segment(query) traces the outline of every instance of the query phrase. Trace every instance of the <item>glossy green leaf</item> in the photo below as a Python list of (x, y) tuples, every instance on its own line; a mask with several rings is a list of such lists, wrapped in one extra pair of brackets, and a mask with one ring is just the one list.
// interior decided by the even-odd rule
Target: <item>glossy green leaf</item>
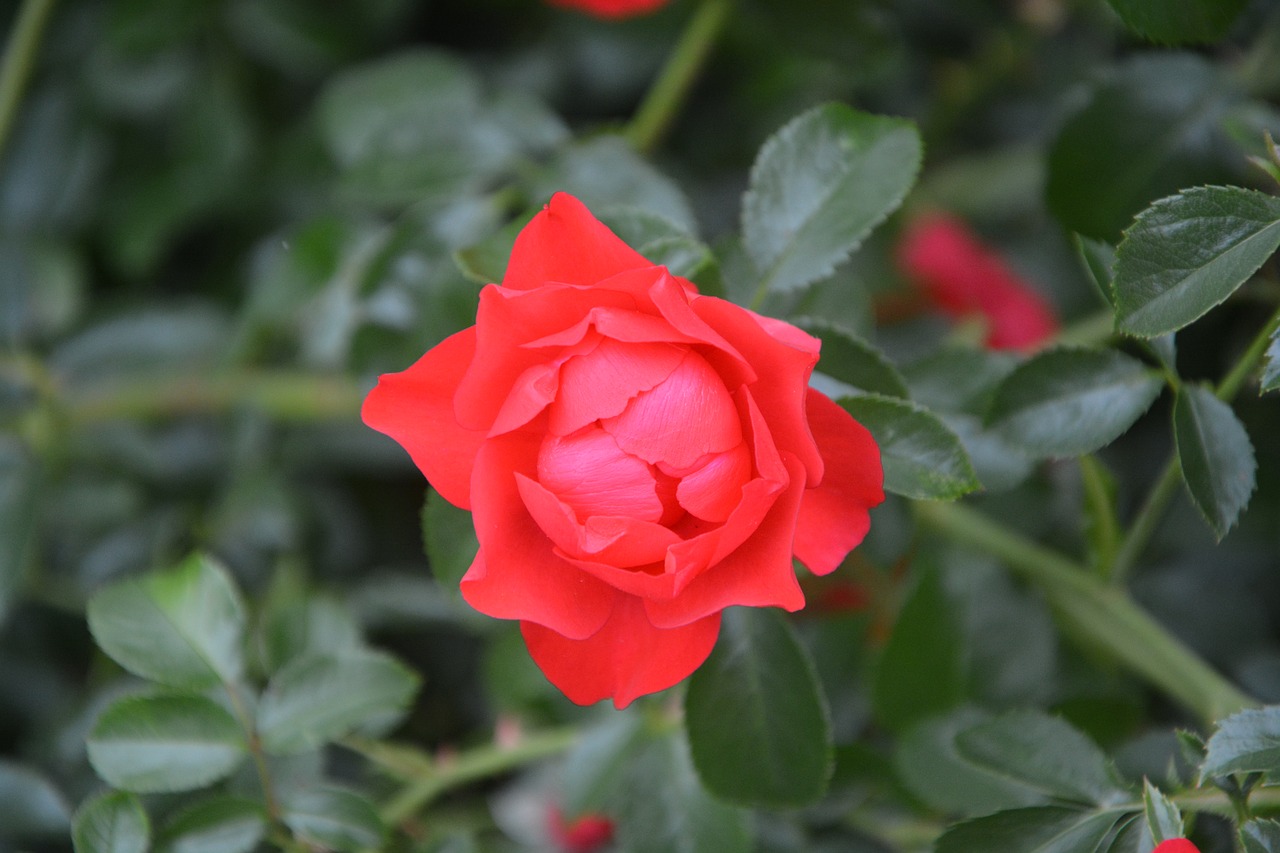
[(134, 794), (121, 791), (108, 791), (87, 800), (74, 815), (71, 837), (76, 853), (146, 853), (150, 843), (150, 822), (139, 800)]
[(1128, 27), (1153, 41), (1168, 44), (1199, 43), (1216, 41), (1226, 35), (1229, 28), (1246, 6), (1248, 0), (1182, 0), (1172, 3), (1161, 0), (1107, 0)]
[(159, 832), (155, 847), (156, 853), (248, 853), (263, 839), (267, 829), (267, 819), (263, 806), (250, 800), (228, 796), (222, 796), (197, 802), (170, 818)]
[(878, 718), (886, 728), (901, 731), (928, 717), (948, 711), (960, 705), (965, 697), (966, 671), (965, 646), (954, 603), (943, 588), (938, 571), (923, 571), (900, 611), (876, 670), (871, 701)]
[(633, 713), (616, 715), (585, 735), (568, 757), (563, 777), (562, 808), (571, 814), (597, 810), (615, 819), (619, 847), (631, 853), (747, 853), (752, 847), (745, 813), (712, 797), (703, 787), (693, 765), (681, 727), (673, 725), (650, 725), (642, 716)]
[(1217, 69), (1200, 57), (1187, 54), (1145, 54), (1114, 69), (1066, 120), (1050, 148), (1046, 192), (1049, 208), (1069, 230), (1114, 243), (1136, 215), (1153, 201), (1187, 187), (1225, 180), (1230, 173), (1222, 162), (1222, 152), (1230, 148), (1220, 128), (1221, 120), (1238, 95)]
[(1280, 706), (1270, 706), (1265, 708), (1244, 710), (1219, 721), (1217, 730), (1208, 741), (1206, 758), (1200, 770), (1202, 780), (1242, 772), (1259, 772), (1275, 774), (1280, 771)]
[(1280, 821), (1265, 819), (1254, 819), (1240, 827), (1239, 834), (1244, 853), (1280, 853)]
[(1174, 803), (1162, 792), (1148, 781), (1144, 780), (1143, 800), (1144, 808), (1145, 829), (1154, 846), (1166, 840), (1185, 837), (1182, 816), (1178, 806)]
[(743, 200), (742, 225), (744, 244), (768, 289), (791, 290), (828, 276), (901, 201), (916, 179), (922, 155), (921, 139), (913, 124), (901, 119), (867, 115), (838, 104), (826, 104), (802, 114), (773, 135), (761, 149), (751, 173), (750, 186)]
[(170, 686), (195, 689), (236, 681), (243, 669), (244, 609), (237, 590), (224, 569), (208, 556), (194, 555), (174, 569), (119, 581), (99, 591), (88, 603), (87, 613), (90, 630), (104, 651), (129, 671)]
[(202, 787), (225, 777), (235, 770), (248, 755), (242, 729), (230, 713), (210, 700), (200, 696), (172, 694), (126, 697), (109, 705), (98, 718), (87, 739), (88, 758), (100, 776), (116, 787), (140, 793), (183, 791)]
[(907, 398), (909, 394), (904, 378), (882, 352), (853, 333), (832, 322), (816, 318), (802, 317), (794, 320), (793, 324), (821, 340), (822, 346), (818, 370), (854, 388), (890, 397)]
[(1230, 296), (1258, 270), (1280, 245), (1280, 199), (1254, 191), (1231, 187), (1197, 187), (1158, 201), (1139, 216), (1118, 248), (1114, 283), (1118, 328), (1131, 334), (1152, 337), (1184, 328)]
[(284, 798), (281, 819), (298, 840), (306, 844), (344, 853), (355, 853), (380, 847), (387, 831), (372, 803), (364, 797), (354, 792), (338, 788), (314, 788), (293, 793)]
[(432, 574), (441, 587), (455, 594), (459, 588), (459, 582), (474, 560), (479, 547), (471, 513), (453, 506), (436, 492), (430, 491), (426, 499), (422, 513), (422, 525), (425, 548)]
[(1113, 350), (1091, 350), (1060, 348), (1039, 353), (1014, 370), (998, 387), (986, 415), (986, 422), (1016, 446), (1038, 456), (1072, 456), (1095, 451), (1119, 437), (1144, 413), (1159, 394), (1162, 384), (1159, 377), (1135, 360)]
[(1072, 235), (1074, 247), (1091, 282), (1107, 305), (1114, 306), (1113, 282), (1116, 251), (1112, 245), (1106, 242), (1078, 234)]
[(734, 608), (724, 612), (721, 633), (712, 654), (690, 679), (685, 702), (685, 721), (693, 761), (704, 784), (715, 795), (734, 802), (773, 807), (795, 807), (818, 800), (825, 792), (832, 768), (832, 745), (828, 711), (810, 659), (784, 618), (776, 613), (756, 608)]
[(49, 837), (64, 838), (71, 821), (71, 811), (64, 797), (44, 775), (31, 768), (12, 761), (0, 760), (0, 839), (17, 840), (32, 840)]
[(259, 703), (257, 726), (264, 748), (272, 753), (293, 753), (315, 747), (349, 733), (365, 723), (402, 710), (409, 702), (418, 688), (418, 680), (414, 673), (388, 655), (379, 652), (354, 650), (338, 655), (310, 655), (293, 660), (272, 678)]
[(967, 821), (949, 828), (938, 840), (934, 849), (936, 853), (1086, 853), (1124, 853), (1120, 847), (1107, 843), (1108, 838), (1133, 820), (1133, 813), (1122, 810), (1091, 810), (1052, 806), (1043, 806), (1001, 812)]
[(886, 490), (909, 498), (951, 500), (981, 487), (962, 443), (935, 415), (909, 402), (879, 395), (841, 398), (838, 403), (872, 433), (880, 449), (885, 478), (884, 486)]
[(1230, 406), (1220, 400), (1209, 390), (1198, 386), (1184, 385), (1176, 397), (1173, 418), (1175, 437), (1184, 481), (1192, 500), (1219, 539), (1225, 536), (1247, 504), (1254, 489), (1257, 464), (1248, 434)]
[(1280, 329), (1276, 330), (1272, 335), (1264, 357), (1261, 378), (1261, 393), (1280, 389)]

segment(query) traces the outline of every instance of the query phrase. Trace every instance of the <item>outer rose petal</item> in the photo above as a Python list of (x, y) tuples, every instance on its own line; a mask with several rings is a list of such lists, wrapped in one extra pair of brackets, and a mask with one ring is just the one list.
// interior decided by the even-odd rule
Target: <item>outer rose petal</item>
[[(578, 199), (565, 193), (557, 193), (517, 236), (502, 285), (513, 290), (531, 290), (550, 282), (589, 286), (622, 272), (654, 265), (625, 243), (590, 213)], [(622, 14), (642, 3), (604, 0), (588, 0), (577, 5), (604, 15), (603, 9), (614, 8), (614, 14)]]
[(704, 619), (674, 629), (662, 630), (651, 623), (639, 598), (622, 595), (605, 625), (597, 633), (583, 640), (571, 640), (537, 624), (522, 621), (521, 630), (532, 658), (547, 678), (573, 702), (584, 706), (611, 697), (616, 708), (624, 708), (638, 697), (671, 687), (692, 673), (709, 656), (718, 634), (721, 616), (718, 612)]
[(460, 584), (463, 597), (473, 608), (492, 617), (540, 622), (567, 636), (581, 638), (592, 635), (607, 621), (617, 595), (613, 589), (574, 567), (555, 554), (552, 542), (529, 514), (517, 487), (515, 473), (533, 476), (539, 438), (535, 435), (514, 434), (486, 441), (477, 455), (472, 482), (473, 515), (480, 551)]
[(825, 475), (821, 484), (804, 492), (795, 532), (795, 556), (814, 574), (826, 574), (838, 567), (848, 553), (862, 541), (870, 525), (868, 509), (884, 501), (883, 472), (879, 450), (869, 432), (841, 407), (816, 390), (810, 389), (807, 398), (807, 412), (810, 428), (825, 463)]
[(458, 385), (474, 354), (476, 331), (473, 326), (446, 339), (423, 355), (415, 364), (402, 372), (382, 375), (363, 403), (361, 415), (365, 424), (391, 437), (407, 450), (414, 462), (437, 491), (447, 500), (464, 509), (471, 509), (470, 483), (475, 457), (484, 438), (483, 432), (469, 430), (459, 424), (454, 414), (453, 399)]

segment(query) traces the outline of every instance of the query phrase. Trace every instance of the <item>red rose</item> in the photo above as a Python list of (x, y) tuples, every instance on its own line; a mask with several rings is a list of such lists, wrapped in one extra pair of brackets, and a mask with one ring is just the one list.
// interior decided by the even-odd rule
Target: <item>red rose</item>
[(601, 18), (612, 19), (619, 19), (648, 14), (667, 4), (668, 0), (548, 0), (551, 5), (579, 10)]
[(1178, 838), (1165, 841), (1156, 846), (1152, 853), (1201, 853), (1198, 849), (1190, 840), (1183, 838)]
[(549, 834), (559, 849), (572, 853), (594, 853), (600, 850), (612, 840), (614, 832), (614, 824), (607, 816), (591, 813), (585, 814), (572, 821), (566, 821), (560, 809), (553, 806), (549, 814)]
[(905, 275), (919, 285), (943, 312), (957, 319), (979, 316), (987, 322), (987, 346), (993, 349), (1030, 350), (1047, 341), (1058, 331), (1058, 321), (1049, 303), (1009, 267), (1000, 255), (983, 244), (964, 222), (946, 215), (932, 214), (915, 221), (905, 232), (898, 247), (898, 261)]
[(551, 682), (580, 705), (611, 697), (618, 707), (679, 682), (701, 664), (715, 643), (722, 609), (736, 605), (802, 608), (805, 602), (791, 563), (793, 554), (815, 574), (832, 572), (867, 532), (869, 508), (883, 500), (879, 452), (869, 433), (831, 400), (807, 387), (820, 342), (796, 328), (710, 296), (638, 255), (570, 196), (558, 193), (518, 236), (503, 283), (482, 289), (476, 325), (444, 340), (403, 373), (384, 375), (363, 404), (364, 422), (400, 442), (442, 497), (472, 512), (481, 549), (461, 583), (463, 596), (477, 611), (519, 621), (531, 656)]

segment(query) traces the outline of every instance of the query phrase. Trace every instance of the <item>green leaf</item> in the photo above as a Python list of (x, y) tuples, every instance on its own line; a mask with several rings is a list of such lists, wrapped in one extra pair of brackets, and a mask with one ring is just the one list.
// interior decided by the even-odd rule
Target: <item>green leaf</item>
[(879, 395), (843, 398), (838, 401), (854, 418), (871, 432), (881, 452), (886, 490), (909, 498), (951, 500), (981, 487), (966, 452), (958, 437), (933, 414), (909, 402)]
[(1244, 710), (1219, 721), (1217, 730), (1208, 741), (1206, 758), (1200, 770), (1201, 780), (1243, 772), (1260, 772), (1274, 774), (1280, 771), (1280, 706), (1270, 706), (1265, 708)]
[(146, 853), (150, 843), (150, 822), (138, 798), (130, 793), (119, 791), (107, 791), (85, 802), (77, 811), (73, 820), (72, 837), (75, 853)]
[(1155, 200), (1190, 186), (1223, 181), (1231, 173), (1222, 153), (1233, 149), (1221, 128), (1222, 118), (1239, 95), (1215, 67), (1202, 58), (1187, 54), (1147, 54), (1118, 66), (1095, 89), (1063, 125), (1049, 151), (1046, 196), (1051, 211), (1069, 230), (1109, 242), (1116, 242), (1133, 217)]
[(219, 796), (187, 807), (171, 818), (159, 832), (155, 849), (156, 853), (249, 853), (265, 836), (267, 826), (266, 814), (262, 806), (250, 800), (229, 796)]
[(1184, 384), (1177, 395), (1173, 416), (1174, 431), (1184, 482), (1193, 501), (1219, 540), (1225, 536), (1249, 501), (1255, 485), (1256, 459), (1247, 433), (1229, 405), (1218, 399), (1209, 389)]
[(227, 711), (207, 698), (192, 695), (162, 694), (126, 697), (109, 705), (98, 718), (87, 739), (88, 759), (100, 776), (116, 787), (140, 793), (184, 791), (202, 787), (227, 776), (235, 770), (248, 755), (241, 726)]
[(734, 608), (724, 612), (720, 636), (709, 659), (692, 675), (685, 698), (685, 720), (693, 761), (705, 786), (717, 796), (735, 802), (772, 807), (794, 807), (814, 802), (824, 795), (833, 765), (830, 723), (825, 702), (810, 658), (781, 614), (756, 608)]
[(281, 819), (300, 842), (344, 853), (356, 853), (381, 846), (386, 830), (373, 805), (368, 799), (351, 791), (338, 788), (318, 788), (295, 792), (284, 799)]
[(868, 115), (838, 104), (826, 104), (800, 115), (772, 136), (761, 149), (751, 172), (750, 186), (743, 200), (742, 227), (744, 244), (770, 290), (792, 290), (830, 275), (860, 244), (867, 234), (898, 206), (916, 179), (922, 155), (922, 144), (913, 123), (900, 119)]
[(1109, 243), (1078, 234), (1072, 234), (1072, 240), (1082, 265), (1099, 294), (1108, 306), (1114, 306), (1114, 294), (1112, 285), (1116, 256), (1116, 249)]
[(360, 627), (350, 613), (338, 602), (326, 597), (315, 596), (286, 602), (268, 609), (259, 630), (260, 645), (263, 665), (269, 673), (274, 673), (292, 660), (307, 655), (341, 654), (359, 648), (363, 642)]
[(443, 589), (456, 593), (461, 579), (473, 562), (479, 547), (471, 513), (454, 506), (432, 490), (427, 496), (422, 513), (422, 526), (426, 553), (433, 576)]
[(1280, 853), (1280, 822), (1273, 820), (1254, 819), (1240, 827), (1239, 834), (1244, 853)]
[(599, 211), (599, 218), (622, 240), (655, 265), (665, 266), (673, 275), (695, 280), (717, 266), (717, 262), (709, 247), (672, 220), (641, 208), (616, 206)]
[(951, 710), (964, 702), (966, 678), (965, 646), (954, 603), (944, 591), (938, 571), (926, 571), (921, 573), (913, 590), (903, 605), (878, 665), (871, 700), (880, 723), (893, 730), (903, 730), (928, 717)]
[(666, 721), (648, 721), (637, 713), (614, 714), (606, 723), (588, 732), (568, 756), (564, 773), (563, 802), (565, 813), (600, 811), (617, 821), (619, 847), (629, 853), (746, 853), (753, 848), (744, 812), (718, 801), (705, 791), (694, 768), (681, 728)]
[(53, 837), (64, 838), (71, 821), (70, 808), (62, 795), (45, 776), (31, 768), (15, 762), (0, 759), (0, 839), (8, 840)]
[(1178, 806), (1148, 781), (1144, 780), (1143, 802), (1144, 806), (1145, 829), (1154, 845), (1170, 839), (1185, 837), (1182, 816)]
[(279, 671), (270, 681), (258, 708), (257, 726), (264, 748), (271, 753), (293, 753), (316, 747), (349, 733), (363, 724), (402, 710), (409, 702), (418, 688), (418, 679), (413, 673), (389, 655), (371, 651), (350, 651), (340, 655), (310, 655), (296, 659)]
[(1265, 354), (1262, 371), (1260, 393), (1280, 389), (1280, 327), (1272, 334), (1271, 339)]
[(1039, 353), (1014, 370), (998, 387), (986, 416), (986, 423), (1015, 445), (1036, 456), (1074, 456), (1098, 450), (1124, 433), (1158, 396), (1162, 386), (1160, 378), (1137, 361), (1116, 351), (1058, 348)]
[(830, 321), (802, 316), (792, 321), (795, 325), (822, 341), (821, 355), (817, 369), (829, 376), (857, 389), (886, 396), (906, 399), (909, 395), (905, 380), (883, 353), (851, 332)]
[(131, 673), (174, 687), (200, 689), (237, 680), (243, 671), (244, 610), (238, 592), (223, 568), (209, 557), (194, 555), (174, 569), (119, 581), (99, 591), (88, 603), (87, 613), (90, 630), (104, 651)]
[(1168, 44), (1213, 42), (1225, 36), (1233, 23), (1246, 6), (1248, 0), (1182, 0), (1172, 3), (1161, 0), (1109, 0), (1112, 7), (1129, 28), (1153, 41)]
[(925, 721), (904, 733), (894, 755), (894, 765), (903, 782), (913, 794), (938, 811), (968, 816), (988, 814), (993, 811), (1043, 804), (1045, 799), (1040, 792), (1024, 785), (1020, 780), (1008, 778), (996, 768), (981, 765), (959, 751), (956, 740), (959, 733), (991, 719), (990, 715), (971, 708), (965, 708), (944, 717)]
[(936, 412), (958, 412), (981, 414), (988, 408), (991, 397), (1001, 381), (1018, 366), (1019, 358), (1008, 353), (968, 348), (946, 347), (933, 354), (906, 367), (903, 371), (913, 399), (922, 405)]
[(934, 853), (1088, 853), (1121, 853), (1120, 847), (1104, 842), (1132, 819), (1132, 814), (1121, 810), (1089, 810), (1052, 806), (1045, 806), (1004, 811), (970, 820), (951, 827), (937, 840)]
[(455, 263), (464, 275), (478, 284), (501, 283), (503, 279), (517, 236), (536, 214), (537, 210), (532, 210), (515, 219), (478, 243), (456, 251), (454, 255)]
[(1280, 246), (1280, 199), (1255, 191), (1231, 187), (1197, 187), (1160, 200), (1140, 214), (1118, 249), (1114, 283), (1118, 330), (1151, 338), (1186, 327), (1227, 298), (1257, 271)]

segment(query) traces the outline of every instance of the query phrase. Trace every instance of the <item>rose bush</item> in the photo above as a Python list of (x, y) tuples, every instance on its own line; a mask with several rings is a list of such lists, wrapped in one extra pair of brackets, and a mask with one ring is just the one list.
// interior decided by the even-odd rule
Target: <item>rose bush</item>
[(579, 10), (598, 17), (610, 19), (619, 19), (642, 15), (653, 12), (667, 4), (668, 0), (547, 0), (554, 6)]
[(443, 498), (473, 513), (480, 550), (461, 583), (463, 596), (477, 611), (520, 622), (530, 654), (549, 680), (580, 705), (611, 697), (618, 707), (679, 682), (707, 658), (717, 637), (722, 609), (737, 605), (798, 609), (805, 605), (791, 557), (819, 575), (833, 571), (869, 529), (868, 509), (883, 500), (880, 454), (869, 433), (842, 408), (807, 386), (820, 349), (818, 341), (794, 327), (698, 292), (691, 283), (646, 260), (595, 219), (577, 199), (560, 193), (519, 233), (502, 283), (482, 290), (476, 324), (440, 343), (404, 372), (384, 375), (363, 404), (364, 422), (399, 442)]
[(991, 349), (1031, 350), (1051, 339), (1060, 327), (1053, 308), (1034, 288), (1015, 272), (999, 254), (984, 244), (962, 220), (940, 213), (932, 213), (916, 220), (906, 229), (898, 246), (898, 263), (904, 274), (919, 287), (942, 312), (956, 319), (979, 316), (987, 323), (986, 344)]

